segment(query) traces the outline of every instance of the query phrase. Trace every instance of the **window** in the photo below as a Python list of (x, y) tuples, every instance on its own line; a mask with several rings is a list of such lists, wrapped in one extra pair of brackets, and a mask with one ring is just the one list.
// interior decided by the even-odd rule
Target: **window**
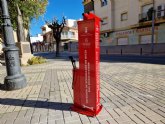
[(108, 22), (108, 18), (106, 17), (104, 18), (102, 18), (101, 25), (106, 25)]
[(157, 16), (158, 18), (165, 17), (165, 4), (161, 4), (163, 5), (159, 5), (157, 8)]
[(69, 31), (69, 33), (68, 31), (69, 35), (75, 35), (75, 32)]
[(124, 21), (128, 19), (128, 13), (126, 12), (124, 13), (122, 13), (121, 16), (121, 21)]
[(68, 34), (70, 38), (74, 38), (75, 36), (75, 32), (69, 31)]
[(102, 7), (107, 5), (107, 0), (101, 0), (101, 5)]
[(71, 32), (71, 37), (74, 38), (75, 36), (75, 32)]
[(118, 38), (118, 39), (117, 42), (118, 40), (118, 45), (128, 45), (128, 38)]
[(72, 35), (75, 35), (75, 32), (72, 32)]
[[(152, 35), (144, 35), (140, 36), (140, 43), (143, 44), (150, 44), (151, 43), (151, 39)], [(156, 42), (156, 35), (154, 35), (154, 42)]]
[(110, 36), (110, 34), (111, 33), (108, 32), (104, 33), (104, 37), (106, 37), (106, 38)]
[(141, 8), (141, 14), (139, 14), (139, 22), (142, 22), (152, 20), (152, 12), (153, 4), (145, 4), (147, 5), (143, 5)]

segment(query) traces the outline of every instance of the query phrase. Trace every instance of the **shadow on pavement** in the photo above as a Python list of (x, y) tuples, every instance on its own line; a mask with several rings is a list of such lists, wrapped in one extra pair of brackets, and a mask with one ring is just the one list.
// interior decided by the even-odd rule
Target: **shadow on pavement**
[(0, 104), (3, 105), (7, 105), (18, 106), (27, 107), (40, 108), (51, 109), (58, 110), (67, 111), (71, 111), (70, 107), (74, 104), (68, 103), (53, 102), (49, 102), (48, 100), (45, 101), (31, 100), (15, 99), (5, 98), (0, 98)]

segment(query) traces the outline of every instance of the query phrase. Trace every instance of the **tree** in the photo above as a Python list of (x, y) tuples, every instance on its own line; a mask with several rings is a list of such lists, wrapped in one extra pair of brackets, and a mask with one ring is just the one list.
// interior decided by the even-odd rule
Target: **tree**
[(23, 22), (22, 15), (18, 5), (17, 3), (17, 37), (19, 42), (20, 42), (24, 41), (23, 42), (25, 41), (25, 35), (24, 31)]
[(10, 16), (14, 30), (15, 29), (17, 28), (17, 18), (18, 14), (17, 7), (17, 5), (20, 10), (22, 15), (23, 20), (23, 24), (24, 28), (29, 29), (30, 22), (33, 18), (37, 18), (41, 15), (45, 13), (47, 4), (48, 4), (48, 0), (8, 0), (8, 3)]
[(59, 22), (59, 20), (55, 18), (56, 19), (53, 19), (51, 23), (46, 21), (46, 25), (47, 24), (49, 28), (51, 28), (53, 32), (53, 36), (55, 40), (56, 44), (56, 56), (59, 56), (59, 49), (60, 45), (59, 47), (61, 40), (61, 34), (65, 26), (66, 22), (64, 17), (63, 17), (61, 22)]

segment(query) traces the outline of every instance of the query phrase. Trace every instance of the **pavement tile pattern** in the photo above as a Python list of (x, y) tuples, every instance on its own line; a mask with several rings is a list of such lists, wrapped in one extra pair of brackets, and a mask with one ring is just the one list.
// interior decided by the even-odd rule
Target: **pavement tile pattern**
[[(22, 71), (26, 76), (28, 84), (26, 88), (14, 91), (8, 91), (0, 90), (0, 124), (165, 124), (165, 65), (137, 63), (103, 62), (100, 63), (101, 101), (103, 108), (99, 115), (95, 117), (89, 117), (82, 115), (70, 110), (70, 106), (73, 104), (72, 81), (72, 64), (68, 61), (58, 60), (56, 61), (52, 61), (45, 64), (22, 67)], [(5, 66), (1, 66), (0, 69), (0, 83), (3, 84), (3, 81), (6, 74)]]

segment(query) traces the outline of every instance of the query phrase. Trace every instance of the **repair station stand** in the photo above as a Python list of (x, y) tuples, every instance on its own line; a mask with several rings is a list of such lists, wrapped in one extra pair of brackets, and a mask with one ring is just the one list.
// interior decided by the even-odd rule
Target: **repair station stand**
[(100, 67), (100, 18), (91, 13), (90, 13), (82, 15), (84, 16), (84, 20), (82, 21), (78, 21), (78, 30), (79, 36), (78, 34), (79, 42), (79, 68), (76, 68), (75, 64), (74, 66), (73, 64), (73, 86), (74, 104), (71, 108), (72, 110), (82, 114), (84, 114), (88, 116), (95, 116), (101, 111), (102, 107), (100, 103), (100, 73), (99, 75)]

